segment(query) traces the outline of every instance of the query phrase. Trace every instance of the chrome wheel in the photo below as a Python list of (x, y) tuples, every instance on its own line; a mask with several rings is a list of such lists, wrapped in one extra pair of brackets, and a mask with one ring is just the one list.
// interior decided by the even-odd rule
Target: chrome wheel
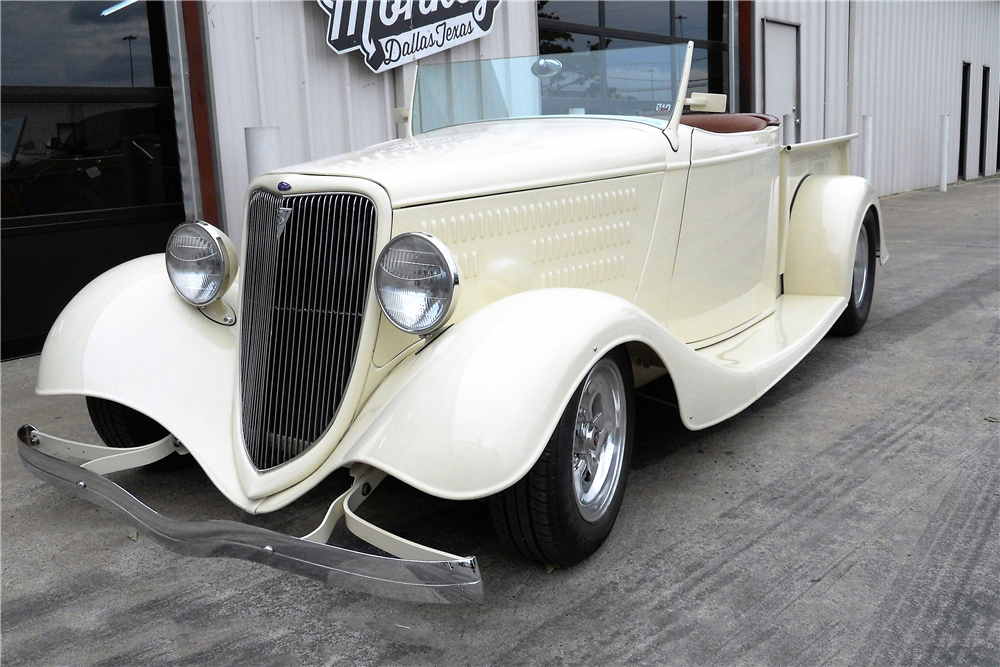
[(576, 388), (566, 405), (549, 441), (533, 466), (518, 482), (490, 498), (491, 515), (498, 535), (508, 549), (526, 558), (548, 564), (573, 566), (593, 553), (604, 543), (614, 526), (627, 485), (635, 420), (632, 366), (626, 345), (620, 345), (596, 362)]
[(861, 224), (856, 250), (853, 272), (853, 297), (856, 305), (860, 306), (864, 299), (866, 286), (868, 281), (869, 253), (867, 225), (867, 220)]
[(573, 486), (576, 502), (581, 515), (587, 522), (594, 523), (603, 517), (612, 503), (621, 476), (627, 433), (627, 414), (624, 382), (617, 365), (611, 359), (605, 358), (596, 364), (585, 379), (577, 410), (573, 439)]

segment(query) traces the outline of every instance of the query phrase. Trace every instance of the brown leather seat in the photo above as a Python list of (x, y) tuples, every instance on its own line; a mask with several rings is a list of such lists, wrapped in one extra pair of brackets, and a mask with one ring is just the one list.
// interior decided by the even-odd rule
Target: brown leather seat
[(779, 126), (779, 119), (765, 114), (740, 113), (742, 114), (686, 114), (681, 116), (680, 123), (689, 126), (715, 133), (732, 133), (758, 131), (770, 126)]

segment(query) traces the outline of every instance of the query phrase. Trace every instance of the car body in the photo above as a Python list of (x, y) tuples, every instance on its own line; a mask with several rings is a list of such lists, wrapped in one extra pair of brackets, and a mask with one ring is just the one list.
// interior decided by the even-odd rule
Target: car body
[[(593, 54), (448, 65), (451, 70), (418, 72), (410, 137), (261, 176), (250, 184), (240, 269), (211, 304), (198, 309), (177, 296), (160, 255), (137, 259), (100, 276), (70, 303), (52, 329), (41, 357), (39, 394), (77, 394), (123, 406), (157, 422), (170, 436), (124, 451), (62, 441), (25, 425), (20, 432), (22, 458), (37, 475), (124, 514), (167, 547), (189, 555), (242, 557), (380, 594), (427, 601), (468, 601), (482, 598), (478, 563), (398, 539), (360, 519), (353, 510), (386, 474), (446, 500), (489, 498), (501, 538), (515, 551), (546, 562), (576, 562), (598, 547), (612, 527), (627, 479), (635, 387), (666, 376), (673, 388), (681, 421), (691, 430), (709, 427), (743, 410), (776, 383), (835, 326), (848, 334), (859, 330), (871, 306), (875, 262), (887, 259), (877, 198), (869, 182), (848, 174), (848, 137), (784, 146), (776, 119), (750, 114), (681, 115), (682, 107), (719, 108), (719, 96), (687, 95), (692, 44), (608, 55)], [(189, 452), (227, 499), (250, 513), (269, 512), (290, 504), (340, 467), (350, 467), (355, 480), (314, 533), (301, 540), (231, 523), (184, 524), (156, 514), (98, 474), (149, 462), (177, 450)], [(418, 335), (395, 325), (383, 300), (413, 294), (381, 288), (397, 239), (435, 243), (455, 290), (439, 323)], [(594, 99), (593, 68), (600, 66), (604, 82), (655, 55), (672, 84), (666, 103), (621, 89)], [(325, 544), (341, 516), (351, 530), (399, 559), (360, 555)], [(470, 105), (456, 81), (492, 80)], [(92, 461), (81, 468), (50, 455), (68, 450)], [(435, 100), (451, 96), (461, 100), (443, 113)], [(528, 103), (508, 97), (519, 87), (530, 91)], [(529, 500), (528, 483), (545, 498)]]

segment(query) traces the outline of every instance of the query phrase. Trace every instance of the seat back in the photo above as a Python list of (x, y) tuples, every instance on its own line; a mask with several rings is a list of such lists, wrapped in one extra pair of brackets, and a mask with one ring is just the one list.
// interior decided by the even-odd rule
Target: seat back
[(770, 126), (779, 126), (779, 120), (772, 116), (762, 114), (744, 113), (737, 114), (686, 114), (681, 116), (680, 123), (689, 126), (715, 133), (732, 133), (758, 131)]

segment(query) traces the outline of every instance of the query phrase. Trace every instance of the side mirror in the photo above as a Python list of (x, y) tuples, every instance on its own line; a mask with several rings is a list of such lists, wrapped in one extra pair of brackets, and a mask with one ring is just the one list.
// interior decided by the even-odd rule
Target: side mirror
[(46, 148), (50, 149), (57, 150), (62, 148), (62, 142), (58, 136), (54, 136), (49, 139), (46, 143)]
[(689, 106), (692, 111), (698, 111), (716, 113), (724, 113), (726, 110), (727, 96), (723, 94), (717, 94), (694, 92), (690, 98), (685, 99), (684, 104)]

